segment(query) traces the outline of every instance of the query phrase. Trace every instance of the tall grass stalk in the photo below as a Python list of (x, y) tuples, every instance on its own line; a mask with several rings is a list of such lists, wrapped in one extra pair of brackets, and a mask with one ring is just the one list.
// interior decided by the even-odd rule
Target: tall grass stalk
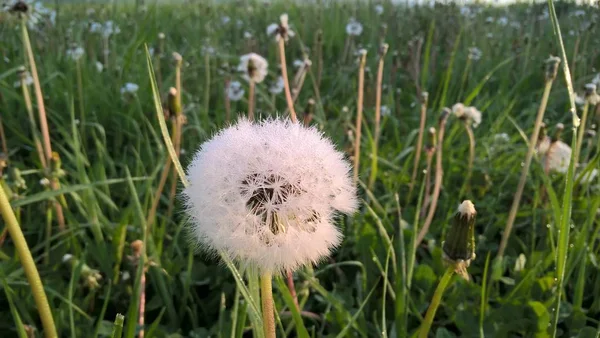
[(44, 289), (42, 282), (31, 253), (20, 226), (12, 209), (3, 187), (0, 184), (0, 211), (5, 222), (24, 270), (26, 276), (43, 325), (45, 337), (50, 338), (58, 337), (53, 317)]
[(420, 162), (422, 148), (424, 131), (426, 122), (426, 117), (428, 101), (428, 92), (422, 92), (421, 95), (420, 118), (416, 149), (415, 150), (415, 154), (413, 166), (413, 170), (409, 184), (409, 191), (407, 200), (407, 204), (410, 201), (414, 187), (415, 186)]
[(360, 156), (361, 134), (363, 114), (364, 86), (364, 74), (366, 63), (366, 52), (361, 55), (360, 60), (358, 79), (357, 107), (357, 113), (355, 129), (354, 154), (353, 178), (354, 184), (357, 184), (359, 175)]
[(384, 65), (385, 56), (388, 50), (388, 45), (383, 43), (380, 47), (380, 52), (378, 65), (375, 108), (375, 123), (373, 147), (371, 162), (371, 169), (368, 186), (368, 190), (372, 190), (374, 184), (377, 176), (378, 166), (378, 150), (381, 131), (380, 132), (381, 124), (381, 103), (382, 89)]
[[(576, 147), (575, 145), (574, 151), (576, 156), (575, 156), (574, 160), (576, 165), (579, 163), (579, 159), (581, 152), (582, 145), (585, 132), (579, 132), (577, 136)], [(586, 97), (584, 105), (582, 112), (581, 123), (581, 130), (584, 131), (586, 130), (586, 126), (590, 104), (588, 97)]]
[(557, 286), (555, 315), (552, 327), (552, 336), (556, 337), (558, 323), (560, 315), (560, 308), (566, 269), (568, 254), (570, 227), (571, 229), (572, 199), (574, 180), (574, 173), (576, 162), (579, 157), (577, 145), (577, 136), (581, 121), (577, 115), (575, 103), (575, 97), (567, 57), (557, 16), (553, 0), (548, 0), (549, 12), (557, 42), (559, 46), (563, 60), (563, 73), (569, 96), (570, 108), (572, 119), (573, 129), (571, 147), (576, 149), (571, 154), (568, 170), (565, 178), (566, 182), (563, 195), (562, 213), (558, 233), (558, 243), (556, 253), (556, 260)]
[(25, 71), (24, 69), (20, 79), (25, 105), (27, 111), (30, 124), (32, 131), (32, 135), (34, 143), (42, 168), (46, 168), (47, 164), (46, 159), (43, 147), (40, 138), (39, 131), (35, 117), (33, 111), (33, 107), (31, 98), (27, 84), (25, 82)]
[(547, 74), (545, 81), (544, 89), (534, 125), (525, 159), (523, 163), (520, 179), (513, 199), (513, 203), (511, 207), (506, 225), (503, 233), (502, 238), (497, 255), (498, 260), (503, 257), (516, 217), (519, 208), (520, 202), (526, 182), (529, 170), (539, 136), (541, 126), (552, 86), (556, 73), (551, 76), (547, 76), (553, 74)]

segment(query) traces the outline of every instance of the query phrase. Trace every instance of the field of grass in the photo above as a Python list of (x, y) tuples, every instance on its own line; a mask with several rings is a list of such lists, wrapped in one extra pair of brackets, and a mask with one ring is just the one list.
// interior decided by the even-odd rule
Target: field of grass
[[(320, 129), (353, 163), (357, 141), (360, 152), (357, 213), (336, 220), (345, 238), (329, 258), (272, 280), (278, 337), (390, 337), (427, 336), (423, 329), (429, 305), (438, 304), (429, 337), (596, 337), (600, 336), (600, 140), (597, 133), (600, 110), (590, 83), (600, 84), (600, 9), (559, 2), (553, 12), (547, 3), (501, 7), (444, 5), (408, 7), (372, 2), (320, 2), (308, 4), (283, 0), (271, 2), (255, 1), (125, 6), (68, 4), (27, 18), (7, 11), (0, 13), (0, 113), (3, 187), (39, 272), (59, 337), (117, 337), (112, 324), (118, 313), (125, 315), (123, 335), (130, 338), (142, 331), (146, 337), (262, 337), (258, 280), (255, 270), (206, 253), (191, 239), (180, 193), (183, 188), (175, 173), (159, 121), (166, 119), (184, 170), (201, 144), (248, 111), (249, 86), (236, 68), (242, 55), (255, 51), (269, 61), (267, 78), (255, 88), (255, 119), (289, 115), (285, 96), (276, 83), (281, 73), (278, 44), (265, 30), (286, 12), (295, 35), (286, 43), (287, 70), (299, 120)], [(43, 312), (23, 247), (8, 206), (3, 203), (0, 244), (0, 337), (53, 336), (38, 313)], [(475, 258), (463, 274), (452, 274), (442, 243), (453, 235), (453, 216), (462, 200), (472, 200), (478, 213), (474, 229)], [(456, 117), (457, 107), (444, 119), (444, 111), (459, 102), (481, 110), (481, 124)], [(527, 174), (505, 248), (501, 245), (524, 168)], [(539, 147), (528, 147), (538, 113), (544, 113)], [(225, 89), (237, 80), (245, 92), (237, 102)], [(159, 95), (154, 94), (144, 45), (149, 49)], [(367, 51), (361, 100), (359, 83), (361, 48)], [(577, 95), (576, 113), (584, 124), (574, 129), (571, 94)], [(569, 144), (573, 149), (557, 165), (552, 157)], [(363, 27), (359, 35), (346, 34), (352, 18)], [(552, 55), (562, 58), (555, 77), (548, 58)], [(441, 280), (449, 283), (440, 300), (433, 296)], [(422, 120), (424, 127), (420, 160), (415, 162)], [(356, 132), (357, 109), (364, 107), (360, 134)], [(573, 92), (565, 78), (565, 62), (570, 70)], [(437, 146), (431, 142), (429, 127), (436, 128)], [(555, 12), (563, 42), (552, 25)], [(156, 111), (159, 97), (168, 109)], [(144, 326), (138, 325), (141, 307)]]

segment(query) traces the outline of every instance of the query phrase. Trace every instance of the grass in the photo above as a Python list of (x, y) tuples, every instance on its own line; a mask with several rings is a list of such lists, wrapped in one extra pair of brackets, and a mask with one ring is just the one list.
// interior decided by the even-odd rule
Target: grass
[[(600, 181), (581, 179), (580, 173), (600, 169), (600, 137), (585, 132), (598, 125), (598, 106), (589, 106), (587, 125), (579, 129), (582, 162), (565, 173), (545, 172), (541, 156), (534, 154), (513, 228), (501, 260), (496, 260), (544, 88), (544, 60), (556, 54), (569, 66), (575, 92), (594, 79), (600, 59), (600, 40), (590, 24), (600, 20), (599, 9), (557, 2), (555, 24), (547, 4), (518, 4), (505, 7), (438, 5), (432, 8), (384, 5), (383, 14), (377, 14), (374, 3), (305, 3), (282, 0), (265, 5), (261, 2), (140, 5), (61, 5), (54, 24), (44, 19), (28, 30), (44, 103), (41, 108), (36, 88), (18, 85), (20, 66), (31, 67), (18, 20), (8, 13), (0, 13), (0, 109), (5, 163), (2, 182), (39, 271), (59, 336), (111, 337), (122, 330), (129, 338), (137, 333), (139, 295), (145, 292), (145, 337), (237, 337), (262, 335), (258, 276), (251, 270), (203, 253), (188, 241), (184, 217), (178, 199), (170, 212), (171, 194), (165, 187), (150, 227), (146, 224), (168, 158), (178, 157), (168, 134), (173, 121), (160, 115), (169, 90), (178, 83), (172, 51), (183, 55), (180, 98), (187, 123), (182, 124), (181, 163), (184, 168), (198, 146), (226, 124), (226, 107), (229, 103), (233, 119), (247, 110), (248, 100), (226, 102), (224, 88), (229, 79), (247, 84), (235, 70), (240, 55), (255, 51), (270, 62), (266, 83), (256, 84), (255, 117), (273, 116), (288, 109), (284, 93), (273, 95), (267, 89), (278, 78), (279, 46), (264, 33), (285, 11), (296, 34), (285, 46), (289, 78), (295, 77), (293, 62), (307, 52), (313, 62), (294, 105), (301, 122), (312, 98), (316, 102), (311, 124), (324, 131), (349, 157), (359, 152), (358, 184), (363, 205), (355, 216), (338, 220), (345, 240), (329, 260), (293, 273), (299, 310), (283, 278), (273, 280), (277, 336), (320, 337), (412, 336), (417, 334), (445, 268), (441, 246), (456, 206), (465, 199), (472, 200), (477, 210), (476, 257), (469, 268), (470, 283), (455, 277), (449, 282), (432, 324), (431, 334), (441, 337), (577, 336), (597, 337), (600, 331)], [(0, 336), (42, 336), (43, 327), (14, 242), (10, 236), (0, 240)], [(412, 180), (421, 116), (421, 92), (429, 92), (425, 128), (438, 127), (442, 109), (461, 101), (483, 111), (483, 123), (474, 129), (475, 155), (469, 183), (464, 183), (469, 169), (470, 143), (462, 121), (450, 115), (441, 145), (443, 174), (434, 214), (426, 218), (435, 172), (425, 185), (425, 155), (419, 161), (416, 179)], [(562, 67), (550, 91), (544, 117), (550, 136), (555, 123), (565, 123), (562, 139), (570, 145), (573, 137), (570, 90)], [(41, 148), (39, 109), (45, 110), (53, 152), (58, 152), (65, 175), (48, 176)], [(360, 47), (367, 50), (361, 125), (356, 126)], [(111, 20), (122, 30), (108, 39), (90, 31), (90, 23)], [(348, 39), (344, 29), (351, 16), (364, 25), (362, 35)], [(79, 62), (68, 59), (65, 52), (74, 44), (86, 50)], [(146, 253), (135, 259), (128, 243), (141, 239)], [(128, 81), (140, 86), (135, 94), (121, 94), (121, 89)], [(147, 65), (145, 45), (155, 52), (149, 60), (157, 79), (153, 81)], [(421, 244), (415, 240), (425, 221), (431, 224)], [(377, 91), (377, 65), (383, 65), (382, 92)], [(389, 43), (389, 51), (380, 64), (379, 43)], [(64, 230), (56, 217), (56, 206), (63, 206)], [(481, 59), (469, 59), (469, 47), (479, 48)], [(72, 254), (79, 264), (63, 264), (63, 255)], [(59, 181), (55, 188), (39, 183), (45, 177)], [(360, 152), (355, 151), (355, 132), (360, 127)], [(554, 32), (559, 23), (562, 34), (561, 44)], [(181, 175), (169, 175), (167, 187)], [(380, 100), (382, 116), (375, 128)], [(147, 288), (139, 290), (142, 274)], [(506, 142), (496, 135), (506, 133)]]

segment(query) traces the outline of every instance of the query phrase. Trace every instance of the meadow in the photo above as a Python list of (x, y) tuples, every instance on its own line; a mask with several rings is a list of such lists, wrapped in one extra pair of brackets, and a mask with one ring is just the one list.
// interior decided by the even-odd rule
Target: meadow
[[(204, 249), (193, 237), (177, 163), (186, 169), (201, 144), (246, 115), (258, 120), (287, 119), (295, 109), (299, 123), (320, 130), (345, 155), (358, 191), (358, 211), (335, 218), (344, 239), (329, 257), (272, 278), (277, 337), (600, 337), (600, 137), (598, 133), (600, 70), (599, 8), (563, 2), (501, 6), (441, 4), (408, 7), (386, 2), (280, 1), (195, 2), (171, 4), (45, 4), (11, 1), (0, 14), (0, 138), (1, 142), (0, 329), (1, 337), (264, 337), (258, 272), (250, 265)], [(257, 63), (239, 65), (241, 56), (254, 52), (267, 60), (265, 79), (249, 81), (245, 75)], [(466, 231), (463, 204), (467, 199), (475, 205)], [(289, 16), (289, 27), (281, 22), (284, 12)], [(452, 256), (458, 247), (468, 254)], [(283, 44), (286, 66), (281, 66)], [(35, 277), (36, 266), (43, 288)]]

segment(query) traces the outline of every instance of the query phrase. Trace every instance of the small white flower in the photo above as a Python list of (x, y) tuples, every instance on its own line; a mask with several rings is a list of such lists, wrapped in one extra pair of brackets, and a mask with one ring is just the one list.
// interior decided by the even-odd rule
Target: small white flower
[(577, 179), (581, 179), (581, 183), (586, 184), (592, 183), (594, 180), (598, 175), (598, 169), (595, 169), (595, 168), (591, 170), (586, 172), (580, 172), (577, 178)]
[(342, 234), (332, 222), (338, 213), (353, 213), (357, 207), (356, 190), (349, 175), (350, 165), (346, 162), (342, 153), (336, 151), (332, 143), (315, 128), (308, 128), (288, 120), (276, 119), (255, 123), (242, 119), (232, 126), (223, 130), (210, 140), (202, 145), (187, 169), (187, 174), (190, 184), (184, 191), (186, 210), (191, 219), (190, 229), (194, 240), (209, 250), (223, 252), (238, 262), (258, 268), (262, 272), (277, 273), (296, 269), (301, 266), (317, 262), (327, 256), (341, 241)]
[(383, 14), (384, 10), (384, 7), (380, 4), (376, 4), (378, 5), (375, 5), (374, 9), (377, 15), (379, 15)]
[(293, 63), (293, 67), (298, 68), (303, 67), (304, 65), (304, 61), (303, 61), (299, 59), (295, 59)]
[(254, 53), (250, 53), (240, 57), (240, 63), (237, 68), (237, 70), (243, 73), (243, 77), (248, 81), (252, 80), (256, 83), (259, 83), (263, 81), (267, 74), (268, 62), (263, 57), (259, 55)]
[(556, 141), (551, 144), (545, 156), (542, 163), (547, 163), (548, 167), (551, 172), (566, 173), (568, 170), (569, 165), (572, 151), (570, 146), (565, 143), (561, 141)]
[(349, 22), (346, 26), (346, 33), (351, 36), (358, 36), (362, 34), (363, 28), (362, 24), (357, 21), (353, 18), (350, 18)]
[(39, 184), (45, 187), (50, 185), (50, 182), (48, 178), (42, 178), (41, 180), (40, 178)]
[(96, 69), (99, 73), (102, 72), (104, 67), (102, 63), (97, 61), (96, 60), (95, 65)]
[(389, 116), (391, 114), (391, 110), (388, 106), (384, 105), (380, 107), (380, 112), (381, 116)]
[(127, 83), (120, 89), (121, 94), (134, 94), (138, 91), (139, 87), (137, 84), (131, 83)]
[(482, 114), (477, 108), (470, 106), (464, 108), (464, 113), (467, 118), (471, 121), (474, 128), (476, 128), (481, 124), (482, 118)]
[(67, 50), (66, 54), (67, 58), (74, 61), (78, 61), (85, 53), (84, 49), (81, 47), (75, 46)]
[(285, 84), (282, 76), (279, 76), (276, 82), (273, 83), (269, 88), (269, 92), (273, 94), (280, 94), (284, 89)]
[(229, 84), (226, 88), (226, 93), (230, 101), (238, 101), (242, 99), (244, 95), (245, 92), (243, 88), (242, 89), (242, 84), (238, 81), (233, 81), (229, 83)]
[(253, 34), (252, 33), (248, 31), (244, 31), (244, 33), (243, 34), (245, 39), (249, 39), (253, 37)]
[(479, 48), (475, 47), (471, 47), (468, 49), (469, 55), (468, 53), (468, 58), (474, 61), (478, 61), (482, 56), (482, 52)]
[(13, 83), (14, 87), (17, 88), (21, 87), (21, 81), (23, 81), (26, 86), (31, 86), (33, 83), (33, 79), (30, 73), (28, 72), (25, 73), (23, 80), (20, 80)]
[(103, 26), (101, 23), (95, 22), (91, 22), (90, 25), (89, 31), (92, 33), (98, 33), (102, 32), (103, 28)]
[(65, 254), (62, 259), (62, 262), (65, 263), (66, 263), (72, 260), (73, 259), (73, 255), (71, 254)]
[(494, 135), (494, 143), (502, 143), (509, 142), (510, 139), (508, 134), (506, 133), (500, 133)]
[(295, 32), (290, 29), (289, 23), (289, 19), (288, 14), (283, 13), (280, 17), (280, 24), (274, 23), (270, 24), (266, 29), (267, 35), (275, 37), (275, 41), (279, 41), (282, 36), (286, 42), (287, 41), (295, 36)]

